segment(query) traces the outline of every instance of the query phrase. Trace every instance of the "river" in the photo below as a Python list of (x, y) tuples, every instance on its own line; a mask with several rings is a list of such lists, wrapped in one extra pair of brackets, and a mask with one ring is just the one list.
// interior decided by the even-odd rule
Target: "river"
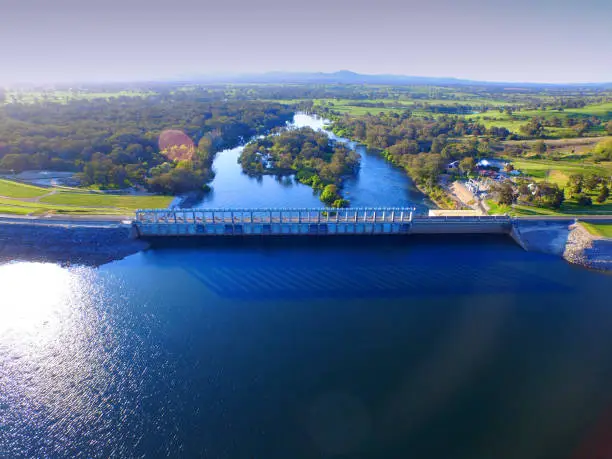
[[(259, 208), (268, 207), (285, 208), (290, 207), (297, 208), (322, 207), (323, 205), (311, 188), (296, 181), (291, 177), (280, 178), (268, 175), (258, 178), (250, 177), (242, 172), (238, 159), (244, 147), (240, 146), (235, 148), (224, 150), (217, 154), (213, 165), (216, 175), (211, 185), (212, 189), (196, 207), (223, 208)], [(426, 213), (429, 208), (434, 206), (414, 185), (406, 173), (388, 162), (377, 154), (371, 153), (363, 146), (339, 137), (324, 129), (326, 121), (314, 115), (298, 113), (291, 124), (294, 127), (309, 127), (326, 132), (333, 139), (344, 142), (361, 154), (362, 161), (360, 170), (356, 177), (347, 178), (344, 184), (344, 196), (351, 201), (351, 207), (416, 207), (418, 212)]]

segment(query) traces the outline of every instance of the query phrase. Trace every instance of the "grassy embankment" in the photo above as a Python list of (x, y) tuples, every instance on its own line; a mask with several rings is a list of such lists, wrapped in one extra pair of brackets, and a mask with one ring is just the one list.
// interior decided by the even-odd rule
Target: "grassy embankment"
[(585, 227), (592, 235), (609, 238), (612, 238), (612, 224), (600, 223), (595, 224), (591, 223), (581, 222), (581, 225)]
[(112, 195), (101, 193), (91, 193), (76, 191), (58, 191), (51, 188), (44, 188), (0, 179), (0, 214), (25, 215), (39, 216), (43, 215), (131, 215), (138, 208), (166, 208), (170, 203), (173, 197), (165, 196)]

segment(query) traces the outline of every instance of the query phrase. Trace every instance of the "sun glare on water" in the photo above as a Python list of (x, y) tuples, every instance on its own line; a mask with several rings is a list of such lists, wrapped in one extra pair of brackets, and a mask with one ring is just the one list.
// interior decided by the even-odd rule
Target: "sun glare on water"
[(31, 263), (13, 263), (0, 266), (0, 336), (11, 334), (29, 335), (48, 336), (59, 330), (63, 319), (68, 313), (71, 293), (73, 289), (74, 276), (69, 270), (53, 264)]

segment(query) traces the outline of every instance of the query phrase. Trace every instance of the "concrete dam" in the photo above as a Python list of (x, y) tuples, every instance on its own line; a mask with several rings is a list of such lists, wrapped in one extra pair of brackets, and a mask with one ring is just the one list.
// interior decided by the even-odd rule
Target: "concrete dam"
[(512, 218), (505, 216), (440, 217), (415, 215), (413, 208), (369, 208), (335, 209), (331, 208), (299, 209), (157, 209), (137, 211), (133, 224), (140, 237), (148, 238), (163, 237), (214, 237), (218, 236), (233, 237), (298, 236), (372, 235), (443, 234), (472, 234), (476, 233), (509, 234), (512, 230)]

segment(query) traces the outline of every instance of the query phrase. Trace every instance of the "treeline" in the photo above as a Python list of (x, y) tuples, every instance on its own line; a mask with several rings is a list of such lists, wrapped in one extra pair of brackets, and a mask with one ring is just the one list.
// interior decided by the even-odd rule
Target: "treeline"
[[(202, 187), (212, 176), (210, 168), (215, 151), (233, 146), (250, 137), (262, 134), (293, 119), (293, 110), (285, 105), (272, 102), (208, 100), (207, 92), (190, 91), (139, 98), (124, 97), (113, 99), (73, 100), (65, 104), (53, 103), (12, 103), (0, 107), (0, 169), (18, 172), (29, 169), (46, 169), (79, 172), (84, 185), (95, 185), (105, 188), (122, 188), (132, 186), (143, 186), (154, 191), (174, 193)], [(194, 151), (185, 159), (173, 161), (160, 146), (160, 135), (166, 130), (181, 131), (185, 138), (184, 145), (173, 145), (172, 148), (186, 148)]]
[(576, 136), (581, 136), (591, 129), (602, 126), (606, 129), (605, 121), (595, 116), (589, 117), (570, 117), (560, 118), (556, 116), (548, 118), (536, 116), (531, 118), (526, 124), (519, 126), (519, 131), (524, 135), (530, 137), (545, 137), (545, 128), (570, 128), (575, 132)]
[(565, 193), (563, 188), (561, 188), (556, 184), (545, 181), (537, 182), (526, 180), (520, 180), (516, 186), (510, 181), (494, 184), (492, 190), (497, 202), (502, 205), (511, 205), (515, 203), (532, 206), (553, 209), (559, 209), (565, 200)]
[(284, 175), (295, 174), (297, 180), (321, 192), (320, 199), (328, 205), (335, 207), (345, 207), (349, 205), (349, 201), (342, 199), (339, 189), (343, 177), (357, 173), (360, 163), (360, 155), (340, 144), (331, 141), (325, 133), (316, 131), (307, 127), (298, 129), (288, 129), (261, 139), (257, 139), (246, 146), (239, 157), (239, 161), (244, 171), (252, 175), (261, 175), (265, 174)]
[[(345, 116), (336, 118), (333, 127), (336, 134), (357, 140), (365, 144), (368, 148), (381, 151), (386, 158), (395, 164), (406, 169), (419, 184), (434, 187), (440, 174), (448, 162), (488, 152), (489, 144), (487, 140), (480, 141), (474, 137), (467, 140), (458, 140), (464, 136), (478, 136), (492, 133), (482, 125), (470, 122), (458, 117), (442, 116), (437, 119), (412, 118), (405, 114), (388, 113), (390, 114), (369, 115), (358, 117)], [(502, 137), (506, 134), (503, 130)]]

